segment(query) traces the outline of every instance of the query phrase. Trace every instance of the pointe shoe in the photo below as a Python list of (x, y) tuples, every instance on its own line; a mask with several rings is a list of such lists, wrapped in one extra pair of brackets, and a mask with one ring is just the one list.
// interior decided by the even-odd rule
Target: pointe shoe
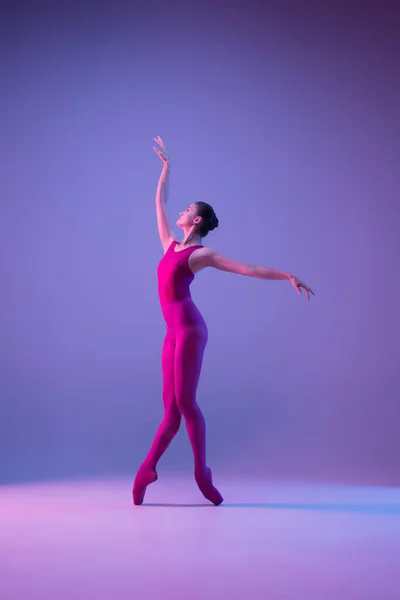
[(198, 486), (204, 497), (215, 505), (219, 505), (223, 502), (223, 498), (217, 488), (213, 485), (212, 480), (212, 473), (211, 469), (207, 467), (205, 473), (201, 474), (195, 473), (195, 479)]
[(133, 496), (133, 501), (135, 505), (141, 505), (143, 502), (147, 486), (156, 481), (158, 478), (157, 472), (154, 470), (141, 467), (137, 473), (134, 483), (132, 492)]

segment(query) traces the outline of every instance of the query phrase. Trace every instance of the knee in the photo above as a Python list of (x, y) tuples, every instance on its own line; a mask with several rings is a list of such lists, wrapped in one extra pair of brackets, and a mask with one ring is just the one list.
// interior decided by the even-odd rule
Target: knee
[(177, 404), (185, 420), (189, 419), (190, 420), (196, 418), (199, 411), (199, 408), (195, 400), (189, 402), (187, 398), (183, 399), (177, 399)]
[(178, 409), (179, 408), (176, 408), (169, 410), (165, 413), (164, 418), (165, 421), (169, 430), (175, 432), (179, 430), (181, 423), (182, 415)]

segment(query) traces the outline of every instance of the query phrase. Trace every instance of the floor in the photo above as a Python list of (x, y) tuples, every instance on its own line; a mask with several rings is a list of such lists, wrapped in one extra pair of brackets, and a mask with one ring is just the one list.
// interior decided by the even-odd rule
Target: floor
[(73, 481), (0, 487), (0, 584), (2, 600), (71, 599), (123, 599), (248, 600), (346, 600), (350, 599), (400, 600), (400, 489), (391, 488), (338, 486), (303, 483), (218, 480), (226, 502), (218, 508), (204, 502), (191, 477), (165, 476), (149, 487), (144, 506), (136, 507), (131, 503), (131, 479)]

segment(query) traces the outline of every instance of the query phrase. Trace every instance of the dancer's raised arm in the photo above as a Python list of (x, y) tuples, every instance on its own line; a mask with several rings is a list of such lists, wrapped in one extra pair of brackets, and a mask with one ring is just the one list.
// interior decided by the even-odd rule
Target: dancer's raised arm
[(163, 164), (161, 173), (159, 179), (156, 194), (156, 210), (158, 229), (164, 252), (167, 250), (174, 238), (169, 226), (168, 220), (164, 204), (165, 205), (167, 197), (167, 188), (169, 173), (169, 164), (168, 159), (164, 145), (159, 135), (157, 138), (153, 138), (160, 148), (153, 148), (160, 158)]
[(222, 255), (209, 248), (205, 248), (198, 251), (196, 256), (192, 258), (196, 271), (205, 267), (213, 267), (217, 269), (244, 275), (251, 277), (269, 280), (289, 280), (298, 293), (301, 294), (303, 288), (306, 293), (306, 299), (310, 300), (310, 294), (315, 295), (313, 291), (304, 283), (297, 279), (294, 275), (284, 272), (262, 266), (254, 266), (233, 260)]

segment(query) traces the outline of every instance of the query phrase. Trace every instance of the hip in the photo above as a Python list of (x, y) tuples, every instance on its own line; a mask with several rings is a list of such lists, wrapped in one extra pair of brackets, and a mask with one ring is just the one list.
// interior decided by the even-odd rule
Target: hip
[(167, 326), (170, 329), (174, 329), (182, 327), (195, 327), (207, 331), (207, 325), (201, 313), (191, 298), (189, 297), (182, 300), (162, 303), (161, 306), (162, 313)]

